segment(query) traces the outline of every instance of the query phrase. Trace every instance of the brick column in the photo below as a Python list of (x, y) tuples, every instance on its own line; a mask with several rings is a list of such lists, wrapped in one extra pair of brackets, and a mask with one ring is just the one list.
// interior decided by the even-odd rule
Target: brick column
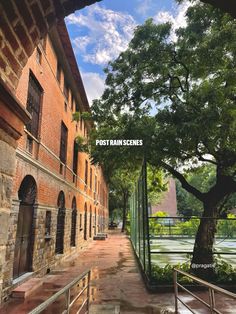
[(0, 301), (2, 298), (2, 290), (4, 283), (4, 274), (6, 266), (6, 249), (8, 238), (8, 233), (10, 216), (13, 178), (15, 171), (15, 166), (16, 160), (15, 155), (15, 151), (17, 144), (17, 139), (19, 139), (22, 134), (24, 124), (28, 122), (30, 118), (30, 116), (11, 93), (2, 80), (0, 80), (0, 110), (1, 114), (0, 119), (0, 187), (0, 219), (1, 223), (0, 234)]

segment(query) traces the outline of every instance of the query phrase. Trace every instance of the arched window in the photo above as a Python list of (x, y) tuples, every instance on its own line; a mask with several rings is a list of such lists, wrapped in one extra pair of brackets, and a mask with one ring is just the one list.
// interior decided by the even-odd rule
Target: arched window
[(72, 246), (76, 246), (76, 231), (77, 215), (76, 200), (75, 196), (72, 201), (72, 205), (71, 222), (71, 238), (70, 245)]
[(56, 242), (55, 253), (58, 254), (63, 254), (64, 250), (64, 236), (65, 218), (65, 196), (63, 191), (60, 191), (58, 198), (58, 203), (57, 201), (58, 208), (57, 223)]
[(21, 184), (18, 192), (18, 196), (21, 203), (21, 204), (25, 204), (30, 205), (34, 204), (36, 199), (37, 193), (37, 188), (35, 179), (30, 175), (27, 175), (23, 180)]

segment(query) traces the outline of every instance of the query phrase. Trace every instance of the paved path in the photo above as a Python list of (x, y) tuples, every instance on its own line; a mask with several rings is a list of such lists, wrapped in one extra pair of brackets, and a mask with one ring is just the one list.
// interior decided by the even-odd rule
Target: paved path
[[(20, 314), (27, 313), (32, 309), (69, 282), (86, 269), (92, 268), (91, 295), (91, 302), (92, 302), (90, 314), (132, 314), (136, 313), (149, 314), (167, 314), (174, 313), (174, 298), (172, 293), (152, 294), (148, 293), (145, 287), (138, 269), (128, 237), (117, 231), (109, 234), (108, 238), (104, 241), (93, 241), (86, 250), (82, 252), (75, 258), (63, 263), (56, 271), (44, 277), (44, 285), (38, 289), (35, 293), (24, 301), (20, 300), (12, 300), (7, 303), (0, 310), (0, 314)], [(232, 305), (228, 300), (220, 301), (225, 314), (236, 313), (236, 306)], [(43, 313), (48, 313), (59, 314), (64, 300), (60, 300), (52, 306), (54, 307)], [(180, 306), (180, 313), (184, 314), (191, 313)], [(209, 313), (208, 311), (197, 309), (197, 314), (202, 314)], [(187, 298), (188, 303), (193, 303), (191, 298)], [(198, 308), (197, 303), (194, 307)]]

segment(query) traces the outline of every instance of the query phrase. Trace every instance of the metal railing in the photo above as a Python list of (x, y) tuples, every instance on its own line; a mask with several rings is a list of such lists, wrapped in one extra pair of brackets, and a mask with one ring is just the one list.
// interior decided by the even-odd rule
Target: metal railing
[[(30, 312), (27, 314), (36, 314), (40, 313), (44, 310), (46, 309), (57, 300), (60, 296), (65, 295), (66, 297), (66, 308), (60, 312), (63, 314), (67, 313), (66, 314), (70, 313), (70, 309), (74, 304), (83, 294), (86, 290), (87, 294), (86, 296), (83, 300), (81, 305), (77, 311), (75, 312), (78, 314), (83, 310), (86, 305), (86, 311), (82, 313), (89, 313), (90, 290), (90, 288), (91, 270), (87, 270), (80, 275), (67, 285), (38, 306)], [(81, 281), (86, 279), (87, 277), (87, 279), (86, 283), (75, 297), (71, 301), (71, 289)]]
[[(216, 286), (208, 282), (187, 273), (183, 271), (176, 269), (174, 269), (174, 280), (175, 302), (175, 313), (178, 314), (178, 302), (179, 301), (191, 312), (195, 314), (199, 313), (195, 311), (180, 298), (178, 294), (178, 287), (179, 287), (189, 294), (194, 298), (204, 305), (209, 309), (210, 309), (210, 313), (222, 314), (224, 313), (216, 309), (215, 296), (215, 292), (217, 292), (224, 295), (228, 297), (230, 297), (236, 300), (236, 294)], [(208, 289), (209, 297), (209, 303), (208, 303), (182, 285), (178, 282), (178, 273), (185, 276), (189, 278)]]

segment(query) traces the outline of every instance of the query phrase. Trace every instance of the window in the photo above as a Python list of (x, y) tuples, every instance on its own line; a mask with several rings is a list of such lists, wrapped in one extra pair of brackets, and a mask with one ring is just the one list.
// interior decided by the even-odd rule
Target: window
[(72, 203), (72, 207), (71, 222), (71, 238), (70, 245), (72, 246), (76, 246), (76, 225), (77, 215), (76, 204), (76, 200), (74, 196)]
[(39, 48), (37, 48), (36, 51), (36, 60), (40, 65), (42, 62), (42, 54)]
[(64, 123), (62, 121), (61, 126), (61, 134), (60, 151), (60, 158), (61, 162), (65, 164), (66, 163), (67, 151), (67, 142), (68, 134), (68, 130)]
[(77, 174), (78, 168), (78, 143), (77, 145), (76, 141), (74, 141), (73, 156), (73, 171), (76, 175)]
[(72, 112), (74, 108), (74, 97), (72, 93), (71, 95), (71, 108)]
[(80, 218), (79, 225), (80, 230), (83, 230), (82, 225), (82, 214), (80, 214)]
[(97, 176), (95, 174), (95, 179), (94, 188), (96, 194), (97, 191)]
[(30, 153), (32, 154), (33, 150), (33, 139), (29, 136), (27, 136), (26, 146), (26, 150)]
[(69, 96), (69, 87), (66, 81), (64, 79), (64, 91), (63, 89), (64, 95), (68, 102)]
[(92, 189), (92, 168), (90, 168), (90, 189)]
[(86, 186), (88, 182), (88, 162), (89, 161), (85, 160), (85, 182)]
[(31, 121), (26, 125), (27, 130), (36, 138), (38, 137), (39, 123), (40, 110), (42, 95), (43, 91), (37, 80), (35, 78), (32, 73), (30, 73), (29, 80), (28, 94), (27, 101), (27, 109), (31, 115), (32, 117)]
[(61, 67), (59, 63), (57, 63), (57, 71), (56, 76), (59, 83), (61, 82), (62, 71)]
[(45, 236), (49, 236), (51, 233), (51, 211), (46, 211), (45, 226)]

